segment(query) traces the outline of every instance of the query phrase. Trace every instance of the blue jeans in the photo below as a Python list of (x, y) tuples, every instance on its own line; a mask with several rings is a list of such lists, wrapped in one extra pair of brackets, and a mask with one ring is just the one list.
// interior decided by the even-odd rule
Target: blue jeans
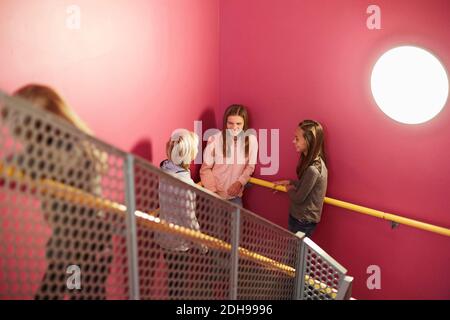
[(289, 216), (288, 224), (288, 228), (291, 232), (295, 233), (299, 231), (305, 233), (306, 237), (310, 238), (315, 230), (316, 226), (317, 228), (317, 223), (301, 221), (297, 219), (290, 215)]
[(243, 207), (243, 205), (242, 198), (240, 197), (235, 197), (237, 198), (228, 199), (228, 201), (238, 205), (242, 207)]

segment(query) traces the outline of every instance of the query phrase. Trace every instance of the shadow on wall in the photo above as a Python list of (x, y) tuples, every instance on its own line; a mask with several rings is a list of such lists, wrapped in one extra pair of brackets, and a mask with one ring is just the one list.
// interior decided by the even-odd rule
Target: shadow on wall
[[(196, 158), (202, 160), (203, 158), (203, 152), (206, 146), (207, 142), (203, 140), (203, 135), (206, 130), (213, 128), (221, 128), (221, 126), (218, 126), (215, 113), (213, 107), (207, 107), (201, 114), (196, 121), (200, 121), (201, 125), (195, 132), (199, 135), (200, 142), (202, 147), (199, 147), (199, 154)], [(202, 164), (192, 164), (190, 168), (192, 173), (193, 180), (197, 182), (200, 181), (199, 171)], [(200, 133), (200, 128), (202, 129)]]
[(140, 140), (131, 148), (131, 153), (140, 157), (150, 162), (152, 162), (153, 155), (152, 154), (152, 147), (151, 142), (148, 138), (144, 138)]

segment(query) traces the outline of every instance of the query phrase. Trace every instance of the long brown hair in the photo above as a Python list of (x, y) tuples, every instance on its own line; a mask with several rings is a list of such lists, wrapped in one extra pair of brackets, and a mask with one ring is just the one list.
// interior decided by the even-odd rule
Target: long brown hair
[(305, 171), (309, 166), (314, 165), (321, 173), (321, 164), (320, 159), (322, 159), (326, 166), (326, 159), (324, 143), (324, 132), (323, 128), (320, 123), (313, 120), (305, 120), (299, 123), (299, 128), (303, 130), (304, 133), (303, 136), (306, 142), (307, 147), (306, 154), (302, 154), (297, 166), (297, 175), (299, 179), (300, 179)]
[(77, 128), (87, 134), (92, 135), (92, 132), (89, 128), (65, 102), (57, 92), (51, 88), (47, 86), (35, 84), (29, 84), (15, 91), (12, 95), (20, 97), (28, 101), (35, 106), (52, 113), (65, 120)]
[[(248, 112), (245, 106), (238, 104), (231, 104), (226, 110), (223, 117), (223, 128), (222, 132), (223, 144), (223, 156), (225, 159), (227, 152), (226, 138), (227, 136), (227, 122), (229, 116), (239, 116), (243, 118), (244, 123), (243, 128), (243, 132), (246, 132), (249, 126)], [(248, 156), (249, 152), (249, 137), (245, 135), (245, 155)]]

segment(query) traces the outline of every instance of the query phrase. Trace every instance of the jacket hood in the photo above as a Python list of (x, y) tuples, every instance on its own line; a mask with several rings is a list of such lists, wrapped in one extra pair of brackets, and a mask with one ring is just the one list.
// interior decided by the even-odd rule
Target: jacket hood
[(171, 161), (166, 159), (160, 163), (160, 168), (164, 171), (178, 176), (183, 179), (190, 179), (190, 171), (180, 166), (175, 164)]

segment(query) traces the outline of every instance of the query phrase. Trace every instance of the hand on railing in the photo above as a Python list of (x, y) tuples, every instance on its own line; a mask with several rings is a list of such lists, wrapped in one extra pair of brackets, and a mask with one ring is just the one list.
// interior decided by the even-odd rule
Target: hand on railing
[[(450, 229), (430, 224), (400, 216), (365, 207), (347, 202), (327, 197), (324, 198), (324, 203), (356, 212), (365, 214), (390, 221), (424, 230), (447, 236), (450, 236)], [(281, 191), (285, 192), (294, 187), (293, 185), (283, 185), (289, 180), (283, 180), (271, 182), (252, 177), (249, 181), (250, 183), (268, 188), (274, 190), (274, 194), (277, 191)]]
[(207, 246), (202, 244), (200, 247), (201, 254), (205, 255), (206, 254), (210, 251), (209, 250)]
[(293, 188), (290, 181), (288, 180), (280, 180), (272, 182), (274, 184), (273, 189), (274, 189), (273, 193), (277, 193), (279, 191), (275, 188), (278, 186), (281, 186), (286, 188), (286, 192), (287, 191), (292, 188)]

